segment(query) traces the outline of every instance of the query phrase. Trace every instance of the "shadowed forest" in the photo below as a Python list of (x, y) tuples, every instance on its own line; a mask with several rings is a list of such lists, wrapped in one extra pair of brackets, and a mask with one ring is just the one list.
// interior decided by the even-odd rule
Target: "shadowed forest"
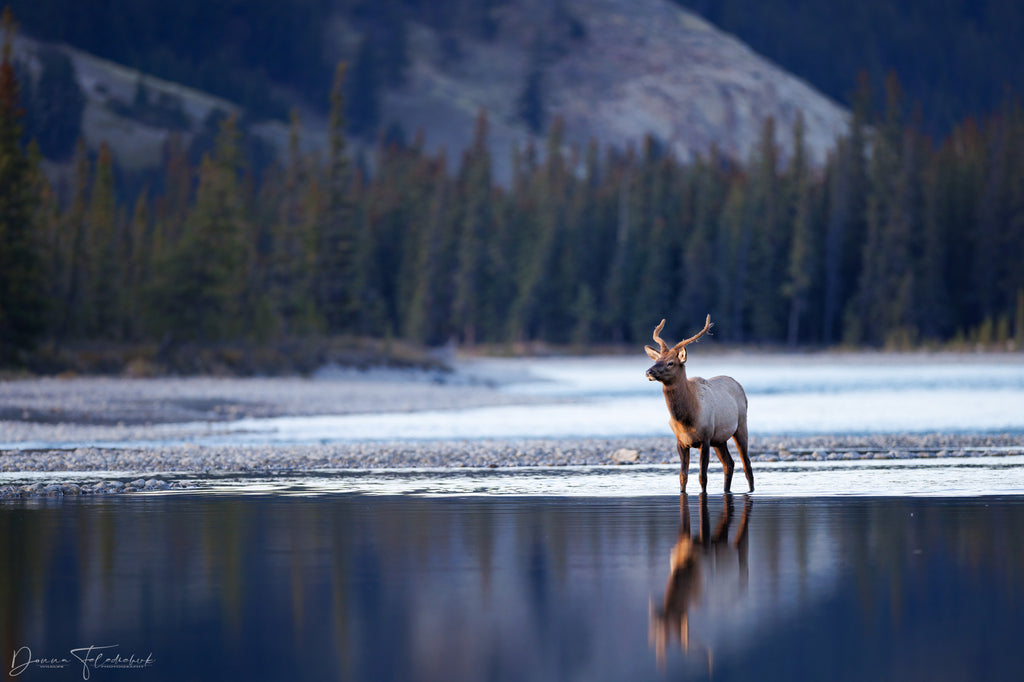
[(544, 147), (518, 149), (510, 186), (492, 181), (486, 112), (478, 114), (474, 144), (459, 158), (426, 154), (420, 141), (398, 132), (381, 135), (371, 156), (352, 157), (346, 140), (346, 68), (338, 66), (331, 90), (328, 147), (312, 154), (300, 152), (296, 133), (287, 159), (257, 163), (236, 117), (217, 120), (211, 149), (196, 164), (182, 144), (168, 143), (162, 172), (138, 191), (124, 187), (109, 149), (90, 156), (79, 144), (69, 187), (54, 187), (42, 172), (39, 145), (27, 138), (21, 84), (5, 49), (0, 82), (0, 351), (4, 363), (24, 361), (35, 348), (74, 343), (269, 343), (314, 336), (389, 337), (424, 343), (643, 343), (662, 316), (671, 320), (667, 336), (680, 336), (711, 312), (719, 341), (800, 346), (841, 344), (898, 347), (957, 344), (1024, 348), (1024, 107), (1010, 95), (990, 116), (966, 119), (937, 140), (924, 133), (895, 76), (876, 86), (862, 78), (848, 129), (823, 167), (811, 167), (802, 148), (800, 124), (792, 132), (795, 148), (781, 152), (772, 120), (765, 121), (760, 147), (749, 159), (730, 159), (715, 153), (686, 164), (664, 153), (654, 138), (628, 150), (567, 147), (561, 122), (552, 120)]

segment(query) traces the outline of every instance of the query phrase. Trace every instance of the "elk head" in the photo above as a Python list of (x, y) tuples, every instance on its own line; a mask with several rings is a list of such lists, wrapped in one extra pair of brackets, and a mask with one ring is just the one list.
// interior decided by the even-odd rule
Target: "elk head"
[(710, 328), (712, 324), (708, 315), (703, 329), (693, 336), (678, 343), (670, 349), (661, 338), (660, 334), (666, 322), (664, 318), (655, 329), (652, 337), (659, 345), (659, 351), (650, 346), (645, 346), (645, 350), (648, 355), (655, 363), (646, 372), (646, 377), (652, 381), (658, 381), (666, 385), (674, 383), (679, 378), (685, 378), (685, 364), (687, 356), (686, 346), (700, 339)]

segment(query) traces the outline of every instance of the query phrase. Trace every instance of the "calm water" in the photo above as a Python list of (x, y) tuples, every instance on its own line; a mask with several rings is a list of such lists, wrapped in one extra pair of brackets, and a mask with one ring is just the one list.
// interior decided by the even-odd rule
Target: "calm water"
[[(130, 495), (113, 498), (19, 501), (0, 503), (0, 661), (23, 680), (120, 680), (311, 679), (400, 680), (594, 680), (687, 679), (1019, 680), (1024, 606), (1024, 496), (938, 497), (835, 497), (657, 496), (622, 498), (323, 494), (312, 496), (208, 494)], [(112, 645), (90, 656), (142, 668), (115, 670), (82, 665), (70, 651)], [(44, 668), (44, 659), (55, 659), (60, 669)]]

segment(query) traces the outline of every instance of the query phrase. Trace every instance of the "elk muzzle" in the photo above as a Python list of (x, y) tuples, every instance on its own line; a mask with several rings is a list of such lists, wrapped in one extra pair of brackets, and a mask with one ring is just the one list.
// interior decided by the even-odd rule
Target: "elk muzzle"
[(650, 381), (658, 381), (664, 383), (669, 377), (671, 373), (663, 362), (658, 362), (647, 370), (645, 374), (646, 378)]

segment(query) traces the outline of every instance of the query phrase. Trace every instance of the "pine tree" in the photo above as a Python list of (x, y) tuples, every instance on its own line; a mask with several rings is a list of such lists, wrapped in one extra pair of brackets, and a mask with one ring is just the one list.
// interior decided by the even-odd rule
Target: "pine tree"
[(416, 243), (412, 252), (414, 257), (410, 283), (401, 329), (405, 337), (420, 343), (429, 343), (441, 341), (446, 331), (442, 326), (450, 284), (445, 275), (451, 272), (448, 262), (453, 251), (451, 222), (451, 185), (446, 176), (444, 154), (429, 165), (429, 188), (426, 198), (426, 213), (420, 218), (421, 226), (416, 235)]
[(232, 115), (222, 121), (213, 156), (205, 155), (201, 162), (196, 200), (190, 212), (182, 238), (162, 268), (162, 277), (156, 297), (161, 326), (165, 333), (178, 340), (219, 341), (239, 336), (246, 324), (241, 318), (245, 297), (251, 245), (245, 239), (248, 230), (239, 177), (241, 165), (236, 118)]
[(61, 274), (65, 271), (63, 258), (65, 254), (60, 205), (56, 191), (42, 169), (42, 156), (37, 144), (33, 141), (28, 144), (27, 154), (30, 167), (34, 169), (35, 179), (33, 193), (38, 199), (34, 219), (38, 235), (40, 247), (39, 254), (44, 285), (41, 294), (46, 302), (46, 332), (52, 335), (59, 321), (60, 301), (63, 294)]
[(293, 111), (290, 131), (288, 158), (282, 177), (269, 173), (264, 182), (264, 192), (272, 206), (265, 219), (271, 221), (268, 261), (267, 288), (274, 314), (286, 335), (308, 333), (316, 329), (315, 299), (313, 295), (313, 279), (316, 251), (314, 247), (316, 208), (309, 203), (308, 194), (312, 173), (299, 148), (299, 117)]
[[(737, 274), (730, 264), (734, 256), (731, 230), (722, 228), (720, 224), (729, 188), (730, 179), (723, 168), (723, 161), (717, 148), (713, 146), (707, 159), (699, 158), (692, 164), (687, 175), (690, 237), (684, 241), (682, 265), (683, 277), (683, 295), (679, 305), (681, 319), (700, 320), (702, 315), (711, 314), (713, 319), (722, 319), (727, 322), (726, 314), (729, 309), (729, 295)], [(722, 338), (729, 338), (736, 330), (724, 323), (720, 330)], [(709, 264), (718, 264), (708, 272)]]
[[(727, 322), (729, 339), (739, 343), (747, 338), (747, 333), (743, 323), (747, 268), (749, 257), (750, 230), (748, 216), (749, 212), (747, 195), (748, 191), (747, 184), (741, 175), (736, 175), (732, 178), (718, 218), (718, 244), (716, 251), (724, 255), (724, 267), (719, 268), (723, 275), (719, 280), (718, 297), (720, 303), (717, 307), (721, 309)], [(732, 273), (727, 278), (724, 273)]]
[(631, 326), (631, 339), (641, 339), (650, 335), (651, 320), (657, 320), (669, 314), (675, 315), (684, 284), (680, 265), (683, 246), (692, 236), (691, 227), (679, 214), (678, 179), (674, 170), (676, 166), (653, 136), (646, 136), (640, 169), (637, 214), (637, 248), (635, 280), (638, 294)]
[(785, 302), (778, 283), (785, 272), (788, 247), (785, 225), (784, 199), (785, 193), (779, 171), (779, 150), (775, 140), (775, 123), (769, 116), (764, 122), (760, 139), (751, 167), (749, 218), (751, 222), (750, 233), (749, 270), (747, 285), (742, 295), (752, 334), (758, 341), (775, 341), (782, 339), (786, 312)]
[(359, 292), (357, 279), (356, 238), (352, 201), (352, 174), (346, 147), (344, 86), (346, 70), (345, 64), (341, 63), (336, 67), (334, 83), (331, 93), (331, 105), (329, 123), (329, 152), (325, 177), (324, 196), (325, 204), (317, 222), (315, 240), (317, 252), (314, 284), (318, 313), (324, 317), (328, 331), (334, 333), (352, 331), (358, 311)]
[(887, 83), (887, 107), (885, 120), (875, 134), (869, 175), (870, 185), (867, 207), (867, 234), (864, 244), (855, 318), (848, 320), (849, 340), (879, 344), (892, 339), (892, 335), (914, 334), (908, 323), (912, 298), (914, 264), (911, 259), (910, 245), (916, 231), (915, 221), (919, 213), (919, 157), (915, 135), (904, 129), (902, 113), (903, 103), (898, 82), (893, 75)]
[(583, 154), (583, 176), (573, 183), (570, 211), (567, 221), (567, 234), (564, 259), (573, 263), (560, 265), (560, 271), (571, 273), (570, 290), (563, 293), (571, 295), (575, 289), (575, 297), (568, 309), (570, 314), (564, 323), (572, 322), (571, 342), (578, 344), (584, 344), (597, 338), (600, 333), (600, 312), (598, 304), (598, 294), (601, 290), (606, 269), (605, 252), (609, 244), (607, 225), (603, 215), (601, 192), (602, 172), (597, 141), (592, 139)]
[(89, 338), (114, 336), (119, 329), (121, 304), (119, 299), (122, 292), (121, 265), (112, 155), (108, 144), (102, 143), (97, 157), (91, 190), (85, 236), (86, 268), (83, 280), (84, 304), (88, 312), (82, 331)]
[(866, 228), (867, 173), (867, 133), (872, 95), (866, 73), (860, 75), (860, 86), (855, 96), (848, 134), (838, 141), (828, 172), (828, 205), (823, 249), (824, 273), (822, 340), (826, 343), (833, 343), (842, 336), (843, 312), (849, 310), (856, 291)]
[(792, 348), (800, 340), (800, 323), (807, 310), (809, 293), (816, 276), (814, 255), (817, 251), (813, 224), (810, 170), (806, 159), (804, 141), (804, 124), (802, 115), (798, 114), (793, 130), (794, 148), (790, 174), (790, 182), (793, 188), (792, 227), (792, 237), (790, 243), (786, 276), (783, 286), (783, 293), (789, 302), (789, 311), (787, 331), (787, 344)]
[(706, 272), (707, 264), (715, 262), (712, 249), (713, 225), (704, 212), (709, 202), (713, 200), (711, 196), (698, 198), (698, 188), (707, 177), (707, 169), (704, 160), (699, 158), (687, 168), (681, 182), (683, 194), (680, 207), (679, 228), (684, 234), (680, 250), (681, 275), (679, 289), (676, 293), (678, 317), (684, 320), (698, 319), (700, 309), (710, 313), (715, 283), (715, 275)]
[(635, 170), (632, 155), (628, 154), (625, 158), (617, 162), (618, 169), (608, 175), (608, 183), (615, 188), (614, 199), (615, 215), (613, 236), (610, 242), (609, 264), (602, 292), (602, 322), (614, 342), (627, 341), (630, 327), (629, 305), (636, 275), (635, 260), (636, 241), (635, 228)]
[(487, 268), (485, 246), (492, 226), (491, 195), (491, 159), (487, 141), (488, 123), (486, 111), (481, 109), (477, 116), (473, 142), (465, 154), (460, 172), (459, 189), (463, 207), (458, 238), (452, 307), (452, 318), (456, 329), (466, 344), (472, 345), (477, 342), (481, 323), (485, 316), (485, 300), (482, 295)]
[(124, 280), (122, 334), (127, 339), (141, 339), (146, 328), (144, 292), (148, 289), (151, 277), (152, 255), (152, 234), (150, 224), (150, 212), (146, 189), (142, 189), (137, 196), (128, 230), (128, 242), (124, 266), (125, 274)]
[(195, 170), (189, 160), (188, 151), (179, 134), (172, 132), (164, 146), (163, 192), (156, 202), (154, 213), (154, 219), (159, 232), (159, 238), (154, 245), (158, 252), (163, 247), (171, 247), (179, 241), (184, 231), (185, 222), (193, 199), (193, 188), (195, 177)]
[(514, 267), (515, 292), (507, 317), (508, 338), (522, 341), (529, 340), (539, 333), (542, 325), (544, 303), (556, 292), (560, 285), (551, 286), (551, 280), (562, 277), (566, 273), (554, 273), (554, 268), (559, 237), (564, 227), (564, 200), (568, 192), (568, 177), (562, 151), (564, 124), (561, 119), (555, 119), (548, 137), (545, 165), (534, 173), (527, 190), (530, 213), (517, 222), (515, 241), (516, 261)]
[(22, 133), (18, 86), (11, 60), (11, 42), (14, 24), (10, 8), (5, 8), (3, 15), (4, 42), (0, 59), (0, 365), (17, 361), (23, 352), (31, 348), (44, 330), (45, 314), (44, 283), (42, 279), (41, 247), (34, 220), (38, 197), (35, 191), (35, 171), (21, 145)]

